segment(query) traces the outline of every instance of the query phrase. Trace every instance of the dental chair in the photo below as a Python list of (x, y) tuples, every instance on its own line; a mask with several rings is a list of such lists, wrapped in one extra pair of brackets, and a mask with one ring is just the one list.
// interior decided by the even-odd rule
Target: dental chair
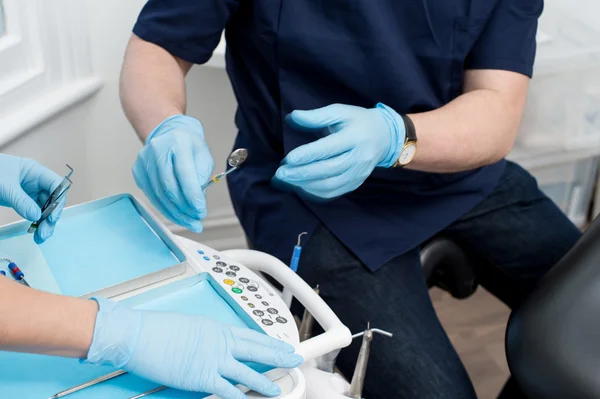
[(422, 246), (420, 256), (424, 275), (429, 288), (436, 286), (448, 292), (454, 297), (458, 299), (465, 299), (471, 296), (476, 290), (478, 285), (475, 274), (474, 265), (476, 261), (474, 257), (466, 252), (457, 244), (453, 241), (445, 237), (436, 237)]
[[(600, 220), (596, 219), (576, 244), (547, 275), (536, 289), (520, 307), (512, 313), (508, 323), (506, 335), (506, 354), (510, 370), (522, 390), (531, 399), (581, 399), (600, 398)], [(463, 299), (471, 295), (477, 287), (472, 258), (460, 247), (447, 238), (437, 238), (422, 247), (422, 261), (425, 275), (429, 286), (440, 286), (456, 297)]]

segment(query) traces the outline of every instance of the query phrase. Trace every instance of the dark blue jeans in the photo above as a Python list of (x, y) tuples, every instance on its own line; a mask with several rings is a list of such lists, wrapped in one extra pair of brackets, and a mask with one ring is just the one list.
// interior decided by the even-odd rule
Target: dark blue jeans
[[(322, 226), (305, 245), (299, 269), (301, 276), (311, 285), (319, 284), (322, 296), (353, 333), (364, 330), (369, 320), (373, 325), (394, 332), (394, 338), (378, 338), (372, 348), (364, 395), (366, 399), (428, 398), (453, 398), (468, 399), (476, 397), (472, 384), (459, 358), (438, 319), (431, 302), (420, 264), (419, 251), (415, 249), (391, 261), (375, 273), (371, 272), (334, 236)], [(511, 308), (516, 308), (534, 288), (541, 278), (574, 244), (580, 235), (579, 231), (547, 197), (541, 193), (534, 178), (519, 166), (509, 163), (496, 190), (474, 209), (442, 232), (481, 259), (477, 266), (477, 276), (479, 283)], [(342, 351), (338, 360), (338, 368), (348, 377), (352, 376), (360, 342), (356, 341), (351, 347)], [(525, 397), (513, 381), (509, 380), (500, 397), (514, 399)]]

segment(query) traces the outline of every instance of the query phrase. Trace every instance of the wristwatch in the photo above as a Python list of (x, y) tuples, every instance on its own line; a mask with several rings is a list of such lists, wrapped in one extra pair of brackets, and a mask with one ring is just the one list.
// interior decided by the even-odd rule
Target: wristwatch
[(409, 164), (412, 160), (416, 152), (417, 146), (417, 141), (416, 130), (414, 124), (410, 118), (406, 115), (401, 115), (405, 125), (405, 139), (403, 147), (397, 160), (392, 167), (403, 167)]

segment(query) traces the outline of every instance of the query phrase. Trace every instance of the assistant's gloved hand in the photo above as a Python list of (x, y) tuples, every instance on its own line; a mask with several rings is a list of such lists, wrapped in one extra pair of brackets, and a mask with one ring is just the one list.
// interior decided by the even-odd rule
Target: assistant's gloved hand
[(375, 108), (371, 109), (348, 105), (334, 104), (323, 108), (307, 111), (293, 111), (287, 118), (288, 124), (301, 130), (328, 129), (329, 135), (314, 142), (296, 148), (285, 157), (273, 180), (274, 185), (283, 185), (319, 198), (333, 198), (355, 190), (364, 182), (376, 167), (391, 167), (399, 157), (405, 137), (405, 127), (401, 116), (390, 108), (382, 104), (377, 104)]
[[(29, 159), (2, 154), (0, 154), (0, 206), (11, 207), (23, 218), (33, 222), (38, 220), (41, 216), (41, 208), (53, 191), (64, 178), (34, 161)], [(37, 244), (41, 244), (53, 234), (56, 223), (59, 219), (67, 197), (63, 197), (59, 205), (46, 220), (41, 223), (34, 235), (34, 239)]]
[(201, 220), (206, 217), (206, 199), (201, 187), (211, 176), (214, 166), (214, 162), (204, 138), (204, 133), (202, 125), (198, 120), (184, 115), (175, 115), (164, 120), (148, 137), (133, 167), (133, 174), (137, 185), (145, 194), (154, 206), (165, 216), (173, 222), (197, 233), (202, 231), (202, 225)]
[(293, 346), (252, 330), (226, 326), (204, 317), (172, 313), (131, 309), (112, 301), (98, 298), (99, 310), (96, 320), (93, 341), (85, 363), (110, 365), (163, 385), (182, 390), (214, 394), (224, 399), (247, 399), (245, 395), (227, 380), (233, 381), (268, 396), (280, 395), (280, 388), (265, 377), (239, 362), (244, 361), (285, 368), (298, 367), (304, 360), (295, 354)]

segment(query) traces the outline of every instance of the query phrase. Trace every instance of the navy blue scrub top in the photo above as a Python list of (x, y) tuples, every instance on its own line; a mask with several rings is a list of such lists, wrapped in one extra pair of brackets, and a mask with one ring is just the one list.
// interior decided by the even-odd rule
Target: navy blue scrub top
[(544, 0), (149, 0), (143, 9), (134, 28), (136, 35), (191, 63), (202, 64), (209, 60), (225, 28), (227, 44), (226, 68), (239, 104), (235, 119), (239, 132), (234, 146), (249, 149), (249, 157), (242, 169), (227, 178), (234, 207), (248, 237), (255, 248), (272, 254), (288, 263), (298, 234), (325, 224), (370, 270), (375, 270), (393, 258), (419, 245), (459, 218), (486, 197), (497, 184), (506, 161), (468, 172), (448, 174), (434, 174), (402, 169), (376, 169), (368, 180), (356, 191), (327, 203), (313, 203), (272, 187), (270, 181), (284, 156), (294, 148), (320, 138), (322, 134), (295, 131), (284, 122), (285, 115), (296, 109), (308, 110), (338, 102), (371, 108), (380, 101), (402, 113), (417, 113), (438, 109), (460, 95), (465, 69), (501, 69), (531, 76), (536, 46), (537, 22)]

